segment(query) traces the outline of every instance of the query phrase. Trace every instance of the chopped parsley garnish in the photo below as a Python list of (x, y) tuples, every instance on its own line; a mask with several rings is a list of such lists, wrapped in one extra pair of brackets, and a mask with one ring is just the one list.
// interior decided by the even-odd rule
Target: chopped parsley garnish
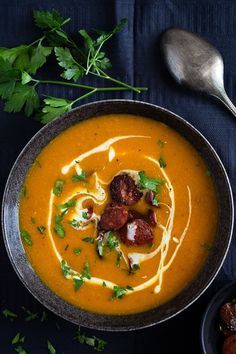
[(31, 237), (31, 235), (25, 230), (23, 230), (20, 232), (21, 236), (21, 237), (27, 245), (32, 246), (33, 244)]
[(20, 192), (21, 197), (27, 198), (28, 196), (27, 187), (24, 185), (23, 184)]
[(127, 289), (123, 287), (115, 286), (113, 288), (112, 298), (111, 296), (112, 299), (116, 298), (120, 299), (127, 293)]
[(79, 290), (83, 284), (84, 282), (82, 278), (74, 278), (76, 277), (73, 278), (74, 286), (75, 291)]
[(76, 333), (76, 336), (73, 338), (77, 341), (82, 344), (87, 344), (87, 345), (92, 347), (97, 351), (103, 351), (105, 348), (107, 344), (107, 342), (101, 339), (94, 336), (90, 337), (86, 336), (83, 332), (82, 334), (79, 327)]
[(103, 287), (106, 287), (107, 285), (105, 281), (103, 281), (102, 284)]
[(56, 350), (53, 346), (49, 340), (47, 342), (47, 346), (49, 354), (56, 354)]
[(121, 258), (122, 256), (122, 252), (120, 251), (117, 252), (116, 265), (118, 267), (120, 267)]
[(159, 204), (159, 202), (158, 195), (156, 194), (153, 199), (152, 201), (152, 205), (154, 206), (158, 206)]
[(65, 183), (65, 181), (61, 179), (57, 179), (54, 184), (53, 193), (54, 194), (57, 196), (60, 196), (63, 190), (63, 187)]
[(2, 312), (5, 318), (10, 318), (10, 320), (12, 320), (18, 317), (17, 314), (16, 314), (10, 310), (8, 309), (4, 309)]
[(89, 268), (89, 263), (87, 260), (84, 265), (82, 276), (84, 278), (91, 279), (91, 276)]
[(152, 191), (156, 192), (158, 187), (159, 186), (163, 184), (163, 180), (159, 178), (150, 178), (146, 175), (144, 171), (140, 171), (139, 174), (139, 179), (140, 177), (139, 183), (141, 188), (148, 189)]
[(82, 239), (82, 241), (93, 244), (94, 242), (95, 244), (95, 238), (90, 237), (86, 237)]
[(80, 160), (75, 160), (75, 163), (79, 164), (80, 162)]
[(80, 247), (76, 247), (78, 248), (74, 248), (73, 251), (75, 255), (79, 255), (81, 252), (82, 251)]
[(81, 172), (82, 173), (78, 174), (72, 176), (72, 181), (75, 182), (82, 181), (86, 181), (86, 173), (85, 171), (81, 171)]
[(113, 232), (109, 232), (109, 235), (107, 239), (105, 244), (110, 250), (114, 250), (119, 246), (119, 242), (115, 236)]
[(207, 170), (206, 173), (207, 176), (210, 177), (212, 176), (212, 174), (210, 170)]
[(74, 220), (69, 221), (69, 224), (73, 226), (71, 227), (74, 227), (75, 228), (80, 226), (79, 220), (78, 222), (76, 219), (72, 219)]
[(40, 233), (40, 234), (44, 234), (44, 232), (46, 229), (46, 227), (42, 225), (40, 226), (38, 226), (37, 229)]
[(70, 201), (65, 203), (58, 206), (57, 205), (57, 209), (59, 209), (59, 210), (67, 212), (69, 210), (67, 209), (76, 205), (76, 200), (72, 200)]
[(133, 264), (130, 270), (130, 274), (134, 274), (133, 275), (137, 272), (136, 271), (140, 269), (140, 265), (138, 264)]
[(167, 166), (163, 156), (161, 155), (159, 159), (159, 162), (160, 168), (165, 168)]
[(25, 320), (27, 322), (34, 320), (38, 318), (38, 313), (35, 313), (29, 310), (24, 307), (22, 307), (22, 310), (26, 313)]
[(65, 237), (65, 233), (64, 226), (59, 222), (55, 222), (54, 228), (54, 232), (59, 235), (60, 238), (64, 238)]
[(209, 251), (213, 248), (212, 247), (210, 244), (206, 243), (202, 243), (201, 246), (203, 248)]
[(165, 146), (165, 142), (159, 139), (157, 142), (160, 147), (163, 148)]
[(88, 212), (82, 212), (82, 217), (87, 220), (88, 220), (89, 216), (88, 217)]
[(131, 291), (135, 290), (129, 285), (127, 285), (126, 289), (130, 291)]
[(25, 337), (21, 337), (21, 334), (19, 333), (17, 333), (14, 337), (11, 342), (13, 345), (20, 343), (24, 343)]
[(31, 222), (32, 224), (36, 224), (36, 219), (33, 217), (31, 217)]
[(21, 347), (23, 346), (17, 346), (15, 349), (15, 351), (19, 354), (26, 354), (28, 353), (24, 350), (25, 349)]
[(63, 273), (64, 277), (68, 278), (71, 274), (71, 269), (65, 260), (62, 260), (61, 262), (61, 266)]
[(69, 244), (67, 244), (64, 249), (66, 250), (64, 251), (67, 251), (69, 247)]

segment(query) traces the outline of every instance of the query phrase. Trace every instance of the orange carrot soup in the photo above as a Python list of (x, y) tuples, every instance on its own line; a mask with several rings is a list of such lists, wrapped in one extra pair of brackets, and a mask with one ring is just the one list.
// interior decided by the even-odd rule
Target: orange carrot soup
[(21, 238), (28, 258), (38, 276), (55, 293), (69, 303), (81, 308), (99, 313), (114, 314), (124, 314), (141, 312), (164, 303), (176, 296), (194, 279), (201, 269), (207, 257), (216, 233), (218, 210), (217, 198), (213, 180), (206, 164), (191, 144), (171, 128), (164, 124), (148, 118), (122, 114), (116, 114), (92, 118), (78, 123), (61, 133), (46, 146), (40, 153), (27, 174), (24, 184), (20, 202), (20, 224)]

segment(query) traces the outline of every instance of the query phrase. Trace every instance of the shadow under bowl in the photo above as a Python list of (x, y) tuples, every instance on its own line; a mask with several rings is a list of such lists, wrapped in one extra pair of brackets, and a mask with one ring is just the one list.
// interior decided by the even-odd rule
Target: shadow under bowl
[[(5, 189), (2, 208), (2, 224), (4, 240), (9, 257), (18, 276), (29, 291), (46, 307), (58, 315), (72, 322), (90, 328), (115, 331), (141, 329), (162, 322), (181, 312), (194, 302), (209, 286), (218, 272), (224, 260), (231, 240), (234, 215), (232, 194), (230, 184), (224, 167), (215, 151), (207, 140), (191, 125), (181, 117), (161, 107), (139, 101), (119, 100), (100, 101), (78, 107), (59, 117), (41, 129), (28, 143), (18, 157), (10, 173)], [(95, 116), (120, 113), (147, 117), (164, 123), (178, 132), (190, 142), (204, 159), (208, 165), (215, 183), (220, 202), (219, 207), (219, 221), (214, 246), (210, 252), (206, 263), (195, 279), (183, 291), (170, 301), (160, 306), (141, 313), (126, 315), (104, 315), (87, 311), (69, 304), (54, 293), (41, 281), (27, 259), (21, 240), (19, 230), (19, 196), (21, 188), (28, 171), (36, 157), (47, 144), (60, 133), (74, 124)]]

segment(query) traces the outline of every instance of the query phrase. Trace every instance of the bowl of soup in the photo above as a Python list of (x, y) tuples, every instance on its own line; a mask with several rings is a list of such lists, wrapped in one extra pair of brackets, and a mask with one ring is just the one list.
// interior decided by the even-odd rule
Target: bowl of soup
[(123, 100), (109, 100), (96, 102), (79, 107), (61, 116), (44, 127), (30, 140), (17, 159), (8, 178), (3, 200), (2, 219), (5, 244), (9, 257), (18, 276), (31, 293), (50, 310), (74, 323), (92, 328), (110, 330), (129, 330), (143, 328), (169, 319), (193, 303), (211, 283), (219, 270), (225, 257), (231, 240), (233, 221), (233, 207), (231, 187), (223, 165), (211, 145), (193, 126), (177, 115), (160, 107), (142, 102)]

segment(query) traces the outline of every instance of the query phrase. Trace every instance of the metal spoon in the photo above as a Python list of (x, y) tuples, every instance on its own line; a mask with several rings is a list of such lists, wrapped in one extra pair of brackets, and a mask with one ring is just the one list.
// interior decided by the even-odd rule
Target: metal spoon
[(222, 57), (218, 50), (206, 41), (193, 33), (188, 31), (176, 28), (173, 28), (166, 31), (162, 36), (161, 45), (162, 49), (169, 71), (179, 83), (197, 91), (201, 91), (216, 97), (225, 104), (225, 105), (236, 117), (236, 108), (231, 101), (225, 91), (223, 77), (224, 66)]

